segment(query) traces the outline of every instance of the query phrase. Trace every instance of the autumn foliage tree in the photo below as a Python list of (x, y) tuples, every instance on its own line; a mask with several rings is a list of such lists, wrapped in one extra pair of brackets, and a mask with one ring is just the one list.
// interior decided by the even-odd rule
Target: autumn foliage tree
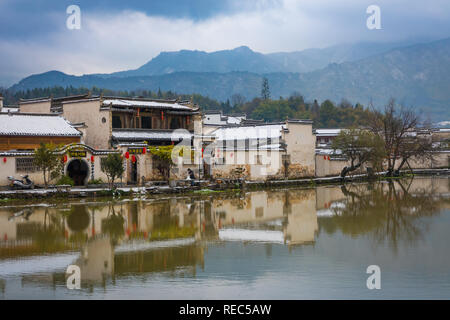
[(165, 178), (163, 179), (169, 180), (170, 176), (170, 170), (174, 163), (172, 159), (172, 153), (174, 149), (174, 145), (170, 145), (168, 146), (151, 146), (147, 149), (152, 155), (157, 162), (156, 166), (161, 175)]

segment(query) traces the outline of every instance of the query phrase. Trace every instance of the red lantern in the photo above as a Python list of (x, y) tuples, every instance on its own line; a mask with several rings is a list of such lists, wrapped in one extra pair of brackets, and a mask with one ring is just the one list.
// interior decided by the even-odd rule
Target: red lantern
[(91, 162), (94, 162), (94, 157), (95, 156), (91, 155)]
[(142, 153), (145, 154), (146, 154), (146, 148), (144, 146)]
[(135, 155), (132, 155), (132, 162), (135, 163), (136, 162), (136, 158)]
[(125, 158), (128, 159), (129, 159), (129, 152), (127, 152), (129, 151), (125, 152)]
[(5, 163), (7, 162), (7, 158), (5, 156), (3, 159), (4, 164)]
[(66, 163), (67, 161), (67, 155), (65, 154), (64, 153), (63, 157), (62, 161), (63, 159), (63, 163)]
[(328, 156), (328, 160), (330, 160), (330, 156)]
[(165, 112), (161, 111), (161, 121), (164, 121), (164, 113)]
[(325, 155), (323, 156), (324, 160), (327, 160), (327, 157)]

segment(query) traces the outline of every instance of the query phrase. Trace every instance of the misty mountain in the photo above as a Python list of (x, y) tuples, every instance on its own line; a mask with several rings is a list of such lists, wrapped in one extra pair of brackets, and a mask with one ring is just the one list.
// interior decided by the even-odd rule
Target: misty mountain
[[(172, 53), (176, 56), (192, 55), (192, 61), (198, 64), (185, 63), (198, 71), (177, 71), (169, 72), (168, 65), (174, 70), (184, 67), (182, 63), (168, 57), (165, 63), (157, 57), (137, 70), (124, 72), (154, 72), (155, 75), (129, 75), (123, 74), (74, 76), (55, 71), (27, 77), (11, 88), (13, 90), (24, 90), (39, 87), (59, 86), (90, 87), (94, 86), (116, 90), (135, 90), (139, 89), (171, 91), (183, 93), (198, 93), (224, 101), (237, 92), (249, 99), (260, 95), (262, 77), (268, 77), (272, 98), (285, 97), (295, 92), (301, 93), (306, 99), (331, 100), (338, 102), (343, 98), (366, 105), (371, 101), (377, 106), (382, 106), (389, 97), (396, 97), (398, 102), (421, 110), (434, 119), (450, 118), (450, 38), (443, 40), (392, 49), (378, 48), (381, 53), (364, 57), (369, 51), (373, 52), (374, 48), (361, 49), (312, 49), (301, 52), (284, 54), (278, 53), (266, 55), (256, 53), (245, 47), (219, 52), (213, 54), (195, 51)], [(280, 64), (275, 61), (281, 56), (286, 66), (297, 64), (299, 69), (307, 58), (298, 59), (294, 57), (300, 54), (316, 62), (305, 63), (305, 67), (313, 68), (319, 65), (323, 59), (334, 59), (345, 62), (329, 64), (323, 68), (308, 72), (273, 72)], [(214, 60), (224, 54), (230, 57), (220, 66), (214, 66)], [(259, 71), (236, 71), (226, 72), (232, 65)], [(206, 57), (202, 65), (199, 55)], [(313, 50), (319, 50), (320, 54)]]
[(225, 50), (209, 53), (202, 51), (196, 51), (184, 50), (173, 52), (163, 52), (153, 59), (136, 70), (132, 70), (99, 75), (103, 77), (109, 77), (113, 76), (122, 77), (135, 76), (158, 75), (168, 74), (176, 72), (212, 72), (225, 73), (235, 71), (245, 71), (257, 73), (268, 73), (278, 71), (280, 67), (276, 60), (269, 57), (263, 54), (255, 52), (246, 46), (242, 46), (231, 50)]
[(305, 92), (307, 96), (316, 97), (320, 99), (330, 98), (334, 100), (338, 100), (343, 97), (366, 104), (372, 99), (375, 105), (380, 106), (384, 104), (389, 97), (396, 97), (398, 102), (425, 111), (425, 115), (432, 114), (436, 119), (443, 117), (450, 118), (450, 38), (442, 40), (395, 49), (382, 54), (357, 61), (330, 65), (324, 69), (301, 75), (305, 90), (299, 90)]
[(245, 45), (231, 50), (223, 50), (209, 53), (202, 51), (183, 50), (174, 52), (163, 52), (139, 68), (134, 70), (121, 71), (108, 74), (94, 74), (104, 78), (115, 77), (143, 76), (160, 75), (178, 72), (211, 72), (224, 73), (236, 71), (252, 72), (257, 74), (280, 72), (308, 72), (326, 67), (329, 63), (340, 63), (348, 61), (354, 61), (384, 52), (399, 46), (405, 43), (358, 43), (354, 44), (343, 44), (321, 49), (308, 49), (301, 51), (264, 54), (253, 51)]

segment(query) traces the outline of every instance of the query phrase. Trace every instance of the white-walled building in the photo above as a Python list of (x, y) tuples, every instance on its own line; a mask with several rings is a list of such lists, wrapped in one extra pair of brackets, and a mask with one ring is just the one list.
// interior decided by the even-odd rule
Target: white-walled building
[(283, 179), (288, 178), (311, 177), (315, 175), (315, 137), (312, 131), (312, 120), (286, 120), (286, 122), (272, 123), (266, 123), (259, 125), (225, 126), (216, 129), (208, 133), (215, 138), (207, 153), (212, 155), (210, 163), (208, 168), (212, 177), (228, 179), (236, 178), (237, 173), (249, 180)]

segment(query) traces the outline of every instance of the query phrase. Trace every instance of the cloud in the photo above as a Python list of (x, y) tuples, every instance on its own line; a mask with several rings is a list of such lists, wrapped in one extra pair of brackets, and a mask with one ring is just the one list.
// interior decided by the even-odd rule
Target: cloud
[(34, 37), (26, 37), (22, 31), (16, 36), (0, 37), (0, 85), (8, 84), (32, 73), (38, 73), (50, 70), (59, 70), (71, 74), (104, 73), (139, 67), (162, 51), (174, 51), (184, 49), (213, 51), (246, 45), (259, 52), (295, 51), (313, 47), (323, 47), (344, 42), (369, 41), (395, 41), (414, 36), (433, 38), (448, 37), (450, 5), (449, 1), (439, 0), (432, 3), (424, 3), (420, 1), (377, 1), (381, 8), (382, 30), (369, 31), (366, 27), (366, 9), (373, 1), (349, 0), (337, 1), (327, 0), (262, 0), (253, 2), (232, 0), (228, 4), (229, 8), (202, 19), (149, 14), (138, 10), (89, 10), (82, 7), (82, 30), (69, 30), (65, 28), (66, 13), (51, 11), (39, 17), (39, 21), (48, 21), (49, 31), (42, 27)]

